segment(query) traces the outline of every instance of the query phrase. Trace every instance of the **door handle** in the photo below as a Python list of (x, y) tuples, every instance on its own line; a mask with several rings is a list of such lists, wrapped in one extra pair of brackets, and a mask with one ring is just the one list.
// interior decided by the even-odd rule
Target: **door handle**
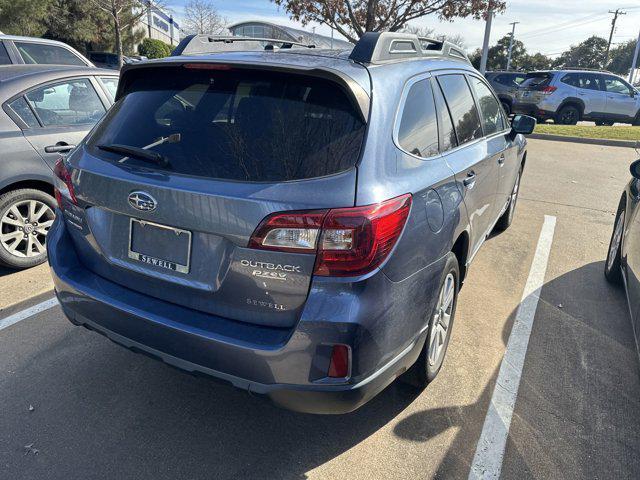
[(504, 165), (505, 161), (505, 155), (503, 154), (501, 154), (498, 160), (498, 163), (501, 168)]
[(46, 146), (45, 147), (44, 149), (46, 153), (58, 153), (67, 152), (75, 148), (75, 145), (63, 144), (60, 142), (59, 144)]
[(473, 171), (469, 171), (466, 177), (463, 181), (463, 185), (468, 188), (470, 189), (474, 187), (476, 179), (476, 173)]

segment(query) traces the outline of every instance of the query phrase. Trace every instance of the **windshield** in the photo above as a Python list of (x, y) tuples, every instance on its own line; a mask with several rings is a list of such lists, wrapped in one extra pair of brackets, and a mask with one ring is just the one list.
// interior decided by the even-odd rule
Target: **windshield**
[[(148, 168), (161, 169), (181, 174), (242, 181), (288, 181), (330, 175), (352, 168), (358, 159), (364, 133), (364, 124), (339, 86), (329, 81), (312, 77), (242, 70), (192, 70), (171, 68), (171, 74), (136, 79), (128, 89), (128, 93), (115, 104), (105, 119), (89, 138), (87, 143), (93, 154), (105, 160), (130, 165), (144, 165)], [(167, 164), (154, 166), (133, 156), (121, 162), (123, 155), (95, 147), (115, 144), (154, 150), (167, 159)], [(157, 142), (172, 135), (180, 141)]]

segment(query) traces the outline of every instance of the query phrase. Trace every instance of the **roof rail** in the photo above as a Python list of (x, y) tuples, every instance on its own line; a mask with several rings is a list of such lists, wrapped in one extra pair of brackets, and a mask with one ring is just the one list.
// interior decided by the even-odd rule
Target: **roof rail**
[(241, 51), (272, 50), (277, 46), (282, 49), (289, 49), (294, 47), (315, 48), (316, 45), (281, 39), (215, 35), (197, 34), (185, 36), (172, 52), (172, 56), (186, 55), (208, 53), (217, 53), (231, 51)]
[(366, 32), (355, 45), (349, 58), (355, 62), (377, 64), (412, 59), (434, 57), (441, 57), (462, 61), (466, 63), (471, 63), (463, 49), (451, 42), (422, 37), (408, 33), (384, 32)]

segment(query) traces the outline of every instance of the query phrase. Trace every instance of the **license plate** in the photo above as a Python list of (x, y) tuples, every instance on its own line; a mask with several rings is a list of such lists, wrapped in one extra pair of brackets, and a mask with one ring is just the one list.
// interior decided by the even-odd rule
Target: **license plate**
[(191, 232), (189, 231), (145, 221), (131, 218), (128, 251), (128, 258), (153, 266), (185, 274), (189, 273), (191, 249)]

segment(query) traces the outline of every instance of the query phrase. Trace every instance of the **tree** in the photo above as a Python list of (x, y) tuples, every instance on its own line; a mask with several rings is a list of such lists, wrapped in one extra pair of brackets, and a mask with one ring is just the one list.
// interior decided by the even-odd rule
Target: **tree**
[(214, 7), (213, 3), (209, 0), (190, 0), (185, 6), (184, 15), (183, 28), (187, 33), (202, 34), (221, 34), (226, 28), (228, 23), (227, 20), (219, 15)]
[(572, 46), (553, 62), (553, 68), (569, 68), (573, 67), (598, 69), (603, 67), (608, 42), (604, 38), (593, 36), (577, 45)]
[[(513, 44), (511, 63), (512, 70), (522, 70), (526, 71), (547, 69), (551, 67), (552, 60), (540, 52), (532, 55), (528, 54), (523, 43), (516, 39)], [(506, 68), (510, 38), (509, 33), (497, 41), (495, 45), (489, 48), (487, 63), (487, 70), (502, 70)], [(475, 68), (479, 68), (482, 49), (476, 49), (469, 57)]]
[(629, 73), (632, 63), (633, 55), (635, 51), (636, 44), (636, 40), (631, 40), (621, 44), (610, 51), (610, 61), (606, 68), (613, 72), (622, 75), (626, 75)]
[[(496, 44), (489, 48), (487, 62), (487, 70), (502, 70), (506, 68), (510, 38), (510, 33), (498, 40)], [(515, 70), (523, 68), (523, 63), (527, 56), (523, 42), (516, 39), (513, 43), (511, 62), (511, 68)], [(475, 67), (479, 68), (481, 54), (481, 50), (477, 49), (470, 58)]]
[(411, 33), (421, 37), (431, 38), (436, 39), (442, 41), (448, 41), (457, 45), (462, 48), (465, 48), (465, 41), (464, 37), (460, 34), (452, 35), (440, 34), (436, 34), (434, 28), (428, 27), (420, 27), (407, 25), (402, 31), (407, 33)]
[(442, 20), (450, 20), (461, 17), (484, 18), (490, 7), (495, 13), (504, 10), (506, 4), (505, 0), (344, 0), (272, 0), (277, 6), (282, 6), (292, 19), (299, 21), (304, 25), (315, 22), (327, 25), (336, 30), (354, 44), (367, 31), (401, 31), (412, 20), (429, 15), (436, 15)]
[(115, 45), (120, 67), (123, 65), (123, 33), (131, 29), (150, 9), (159, 7), (158, 1), (156, 0), (154, 6), (151, 1), (145, 0), (88, 0), (111, 17), (113, 31), (115, 38)]
[(45, 33), (46, 29), (42, 21), (48, 14), (49, 7), (51, 2), (46, 0), (0, 0), (0, 30), (7, 34), (34, 36), (40, 36)]
[(167, 57), (171, 55), (172, 47), (160, 40), (155, 39), (145, 38), (138, 47), (138, 51), (140, 55), (145, 56), (150, 59), (162, 58)]
[(552, 59), (541, 53), (537, 53), (533, 55), (527, 55), (523, 58), (521, 68), (523, 70), (529, 71), (540, 70), (546, 70), (551, 68), (552, 63)]

